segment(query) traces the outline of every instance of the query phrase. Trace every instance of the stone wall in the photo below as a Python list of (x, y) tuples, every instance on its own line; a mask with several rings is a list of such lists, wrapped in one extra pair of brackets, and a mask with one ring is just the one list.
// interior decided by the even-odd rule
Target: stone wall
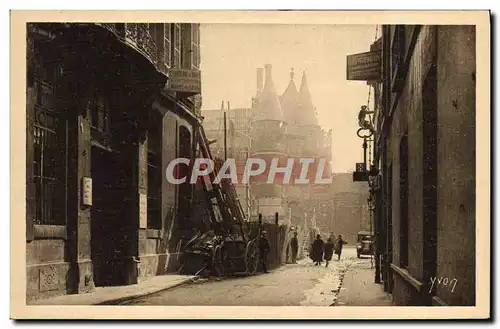
[(448, 305), (475, 305), (475, 245), (476, 241), (475, 234), (475, 142), (475, 73), (476, 69), (475, 42), (475, 26), (439, 26), (438, 31), (438, 88), (440, 95), (438, 101), (438, 168), (439, 172), (438, 189), (438, 224), (437, 277), (458, 281), (453, 289), (451, 285), (437, 285), (437, 296)]
[[(388, 143), (388, 167), (392, 168), (392, 271), (394, 279), (393, 295), (396, 305), (432, 305), (432, 296), (439, 301), (433, 304), (462, 305), (474, 305), (475, 297), (475, 110), (475, 32), (472, 26), (422, 26), (410, 55), (409, 67), (399, 96), (395, 97), (395, 105)], [(403, 239), (402, 225), (404, 218), (401, 211), (402, 194), (400, 188), (400, 158), (401, 142), (406, 134), (408, 138), (408, 240)], [(431, 281), (436, 278), (458, 279), (454, 292), (449, 285), (432, 286)], [(404, 243), (408, 245), (408, 264), (404, 262)]]

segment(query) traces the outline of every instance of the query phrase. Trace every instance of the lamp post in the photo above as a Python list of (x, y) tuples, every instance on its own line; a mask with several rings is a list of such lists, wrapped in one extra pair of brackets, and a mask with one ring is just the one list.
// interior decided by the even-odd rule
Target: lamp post
[(371, 264), (373, 268), (373, 258), (375, 258), (375, 283), (380, 283), (380, 268), (378, 252), (378, 230), (377, 223), (378, 217), (375, 212), (378, 206), (377, 203), (377, 196), (379, 177), (379, 172), (376, 166), (372, 163), (366, 163), (372, 159), (367, 159), (367, 150), (369, 142), (374, 142), (375, 137), (371, 138), (375, 133), (373, 124), (369, 116), (369, 121), (365, 119), (366, 115), (374, 114), (374, 111), (370, 111), (367, 106), (362, 106), (358, 115), (359, 125), (360, 127), (357, 131), (357, 136), (363, 140), (363, 163), (356, 163), (356, 171), (353, 175), (353, 181), (367, 181), (369, 186), (369, 196), (367, 200), (369, 210), (370, 230), (374, 241), (372, 241), (373, 254), (371, 258)]

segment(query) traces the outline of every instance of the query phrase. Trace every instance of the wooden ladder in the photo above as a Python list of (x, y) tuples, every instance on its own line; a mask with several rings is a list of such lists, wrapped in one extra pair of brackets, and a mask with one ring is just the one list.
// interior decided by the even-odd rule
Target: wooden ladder
[(218, 183), (214, 183), (218, 170), (215, 160), (211, 153), (206, 135), (203, 127), (200, 123), (198, 130), (198, 139), (201, 155), (203, 158), (210, 159), (214, 164), (213, 170), (209, 175), (202, 178), (202, 182), (209, 201), (211, 216), (220, 227), (224, 222), (228, 223), (232, 222), (236, 219), (241, 229), (241, 234), (245, 239), (242, 227), (244, 219), (244, 212), (234, 187), (228, 180), (223, 180)]

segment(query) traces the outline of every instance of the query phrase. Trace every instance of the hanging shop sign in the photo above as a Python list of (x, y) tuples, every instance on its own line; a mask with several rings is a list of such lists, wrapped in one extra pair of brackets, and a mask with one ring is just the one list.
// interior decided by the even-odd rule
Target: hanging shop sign
[(167, 88), (171, 91), (184, 93), (191, 94), (201, 94), (201, 75), (200, 70), (184, 69), (170, 69), (169, 80), (167, 84)]
[(373, 135), (373, 131), (371, 129), (363, 128), (359, 128), (357, 131), (357, 136), (361, 138), (369, 138)]
[(381, 52), (382, 51), (378, 50), (368, 52), (355, 54), (347, 56), (347, 80), (368, 81), (381, 81)]
[(367, 181), (369, 180), (369, 171), (367, 171), (366, 164), (364, 163), (356, 163), (356, 170), (357, 171), (353, 172), (353, 180), (354, 182)]

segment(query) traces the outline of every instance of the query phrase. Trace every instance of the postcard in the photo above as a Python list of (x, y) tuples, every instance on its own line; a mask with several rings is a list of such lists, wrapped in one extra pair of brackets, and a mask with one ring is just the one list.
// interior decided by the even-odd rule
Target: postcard
[(11, 319), (490, 319), (490, 12), (479, 11), (11, 11), (11, 169), (11, 278)]

